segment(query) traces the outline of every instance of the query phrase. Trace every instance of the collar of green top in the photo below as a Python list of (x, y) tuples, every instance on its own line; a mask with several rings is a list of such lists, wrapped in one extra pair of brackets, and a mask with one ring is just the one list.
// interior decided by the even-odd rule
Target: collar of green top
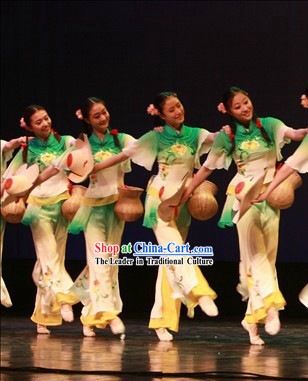
[(173, 128), (168, 125), (165, 125), (162, 133), (158, 133), (159, 141), (164, 144), (169, 145), (171, 145), (175, 143), (178, 144), (190, 145), (194, 145), (198, 143), (198, 139), (200, 128), (195, 128), (186, 126), (183, 124), (181, 128), (179, 133)]
[(235, 120), (236, 130), (236, 137), (238, 138), (240, 137), (244, 138), (248, 135), (252, 137), (261, 135), (260, 129), (256, 126), (256, 124), (254, 120), (251, 120), (249, 126), (249, 128), (247, 129), (242, 125), (236, 121)]
[(107, 130), (103, 140), (100, 139), (95, 133), (94, 131), (89, 138), (89, 142), (91, 146), (92, 152), (96, 153), (97, 151), (102, 150), (106, 150), (116, 152), (120, 152), (123, 145), (123, 134), (119, 133), (118, 135), (118, 139), (121, 147), (117, 147), (115, 144), (113, 135), (110, 132), (108, 128)]
[(50, 150), (57, 152), (61, 151), (64, 147), (65, 141), (64, 137), (62, 135), (60, 142), (58, 142), (53, 133), (50, 133), (50, 134), (46, 142), (36, 138), (29, 142), (28, 146), (29, 150), (35, 153), (39, 153), (43, 151)]
[(108, 128), (105, 135), (103, 140), (102, 141), (94, 131), (93, 131), (89, 139), (91, 146), (100, 146), (109, 144), (114, 141), (113, 137), (110, 133), (109, 128)]

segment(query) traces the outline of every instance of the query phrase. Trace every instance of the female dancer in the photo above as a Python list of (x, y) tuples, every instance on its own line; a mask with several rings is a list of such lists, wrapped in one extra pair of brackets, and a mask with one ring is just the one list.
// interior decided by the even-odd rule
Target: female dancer
[[(22, 137), (10, 140), (9, 142), (2, 140), (0, 142), (1, 152), (1, 198), (4, 191), (4, 182), (2, 179), (4, 173), (6, 169), (7, 163), (11, 158), (14, 150), (26, 142), (26, 137)], [(5, 227), (5, 220), (3, 219), (1, 213), (1, 244), (0, 242), (1, 248), (0, 266), (1, 280), (1, 304), (7, 307), (13, 306), (7, 289), (2, 276), (2, 264), (1, 266), (2, 260), (3, 242)]]
[[(268, 187), (265, 192), (261, 194), (255, 202), (259, 203), (267, 200), (268, 197), (275, 188), (289, 176), (296, 171), (302, 173), (308, 173), (308, 133), (301, 144), (297, 149), (294, 154), (287, 159), (285, 163), (281, 168), (276, 174), (273, 180)], [(304, 288), (299, 295), (299, 299), (308, 309), (308, 283)]]
[[(194, 167), (200, 168), (199, 157), (208, 150), (217, 135), (204, 129), (188, 127), (184, 125), (184, 108), (176, 94), (172, 92), (159, 93), (155, 98), (154, 103), (148, 110), (152, 115), (156, 114), (166, 123), (162, 132), (152, 131), (144, 135), (128, 147), (123, 149), (122, 153), (95, 166), (94, 170), (105, 168), (130, 158), (136, 163), (151, 171), (156, 158), (159, 166), (159, 172), (148, 184), (147, 195), (145, 209), (144, 226), (152, 228), (159, 244), (165, 247), (169, 242), (173, 242), (177, 245), (183, 245), (186, 239), (190, 223), (190, 218), (186, 205), (180, 208), (177, 217), (168, 223), (163, 221), (157, 214), (158, 207), (162, 201), (172, 196), (181, 185), (183, 177), (188, 173), (191, 180)], [(187, 305), (189, 317), (193, 317), (194, 307), (198, 305), (208, 316), (215, 316), (219, 313), (213, 299), (217, 298), (215, 292), (210, 287), (197, 266), (191, 266), (186, 263), (184, 265), (168, 266), (160, 266), (156, 285), (155, 302), (151, 314), (149, 327), (155, 329), (160, 340), (169, 341), (173, 338), (167, 329), (178, 331), (181, 301)]]
[[(307, 134), (300, 145), (292, 156), (289, 157), (281, 168), (276, 174), (273, 180), (269, 185), (265, 191), (259, 197), (255, 202), (261, 202), (268, 199), (267, 198), (275, 188), (289, 176), (296, 171), (302, 173), (308, 173), (308, 128), (306, 128)], [(304, 288), (299, 295), (300, 300), (308, 309), (308, 283)], [(304, 108), (308, 108), (308, 89), (306, 89), (306, 93), (301, 96), (301, 104)]]
[(69, 322), (73, 321), (73, 314), (71, 305), (79, 301), (69, 290), (73, 283), (64, 265), (68, 223), (62, 215), (61, 210), (63, 201), (69, 197), (68, 188), (69, 183), (65, 172), (56, 170), (52, 167), (52, 162), (63, 154), (67, 148), (74, 143), (74, 138), (70, 136), (59, 136), (51, 127), (52, 122), (45, 108), (41, 106), (31, 105), (24, 110), (21, 126), (27, 130), (34, 133), (35, 137), (31, 142), (27, 140), (25, 148), (18, 152), (4, 175), (5, 178), (12, 176), (23, 163), (38, 164), (41, 172), (52, 172), (54, 176), (41, 184), (41, 179), (36, 183), (37, 187), (32, 191), (27, 201), (28, 205), (22, 222), (31, 227), (37, 259), (33, 272), (33, 279), (37, 287), (37, 291), (35, 307), (31, 320), (37, 324), (37, 332), (44, 334), (50, 333), (46, 326), (56, 326), (62, 324), (62, 318)]
[[(118, 316), (122, 309), (122, 302), (120, 297), (118, 275), (118, 265), (96, 265), (95, 257), (101, 256), (108, 259), (112, 255), (108, 253), (95, 253), (94, 248), (96, 242), (102, 242), (106, 245), (120, 245), (124, 227), (124, 221), (119, 220), (114, 212), (114, 205), (118, 198), (118, 187), (124, 185), (124, 174), (130, 171), (130, 162), (126, 161), (121, 165), (95, 173), (90, 176), (90, 183), (84, 198), (83, 203), (69, 227), (69, 232), (77, 234), (84, 229), (86, 244), (87, 265), (76, 281), (72, 289), (84, 305), (82, 312), (81, 321), (83, 325), (83, 332), (85, 336), (96, 336), (93, 327), (104, 328), (109, 324), (113, 334), (124, 334), (126, 328)], [(83, 120), (88, 133), (95, 163), (98, 163), (121, 152), (134, 138), (128, 134), (120, 133), (115, 130), (110, 130), (109, 125), (110, 117), (104, 101), (90, 96), (76, 113), (78, 118)]]
[[(292, 156), (287, 159), (285, 164), (282, 167), (276, 174), (273, 180), (269, 185), (265, 192), (260, 195), (257, 201), (261, 202), (267, 199), (271, 192), (282, 182), (290, 175), (296, 171), (302, 173), (308, 173), (308, 135), (306, 135), (303, 141)], [(301, 106), (308, 109), (308, 89), (307, 87), (305, 93), (301, 95)], [(308, 127), (306, 130), (308, 134)]]
[[(272, 118), (257, 118), (251, 100), (245, 91), (232, 86), (223, 96), (223, 102), (219, 106), (219, 110), (228, 114), (230, 120), (231, 134), (223, 132), (218, 135), (207, 159), (184, 194), (181, 202), (185, 202), (194, 189), (211, 174), (214, 169), (228, 168), (233, 158), (238, 168), (238, 172), (229, 185), (227, 191), (227, 198), (219, 224), (219, 227), (232, 226), (236, 219), (238, 207), (235, 194), (240, 189), (235, 186), (257, 178), (267, 167), (267, 174), (263, 184), (267, 184), (274, 178), (276, 158), (281, 159), (280, 149), (289, 139), (301, 140), (306, 133), (304, 129), (294, 130), (284, 125), (280, 120)], [(263, 340), (258, 336), (257, 324), (265, 322), (265, 329), (269, 334), (274, 335), (280, 331), (280, 324), (278, 310), (283, 308), (286, 303), (279, 289), (275, 266), (278, 242), (279, 211), (270, 207), (266, 202), (253, 205), (239, 221), (237, 225), (240, 249), (240, 284), (238, 290), (248, 302), (246, 314), (242, 324), (245, 330), (249, 332), (251, 344), (264, 345)]]

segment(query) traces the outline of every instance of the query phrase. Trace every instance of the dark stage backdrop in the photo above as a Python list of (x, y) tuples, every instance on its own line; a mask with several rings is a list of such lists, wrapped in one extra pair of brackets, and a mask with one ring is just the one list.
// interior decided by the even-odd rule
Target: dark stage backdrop
[[(2, 56), (1, 79), (1, 116), (2, 138), (7, 140), (23, 134), (18, 122), (24, 107), (33, 103), (45, 105), (52, 119), (53, 126), (59, 133), (77, 136), (81, 126), (74, 114), (81, 100), (91, 95), (105, 99), (111, 115), (111, 126), (138, 137), (152, 128), (152, 119), (146, 115), (146, 108), (157, 92), (175, 90), (186, 107), (186, 125), (204, 127), (214, 132), (225, 123), (224, 117), (217, 112), (216, 107), (225, 88), (235, 84), (249, 91), (258, 115), (277, 117), (296, 129), (307, 125), (307, 111), (300, 108), (299, 100), (307, 82), (307, 2), (295, 1), (290, 2), (258, 1), (237, 2), (233, 1), (204, 2), (194, 1), (80, 1), (76, 2), (66, 1), (2, 1), (1, 6), (1, 50)], [(287, 262), (307, 262), (308, 243), (307, 224), (307, 202), (308, 174), (303, 179), (303, 185), (296, 193), (296, 201), (292, 208), (282, 212), (278, 261)], [(222, 229), (217, 227), (218, 215), (208, 222), (193, 221), (189, 236), (190, 245), (213, 245), (216, 261), (239, 261), (236, 228)], [(7, 225), (5, 237), (4, 258), (35, 258), (30, 229), (19, 225)], [(126, 224), (123, 243), (145, 240), (155, 242), (153, 233), (139, 222)], [(219, 186), (218, 199), (221, 213), (227, 184), (236, 171), (234, 165), (230, 171), (217, 171), (209, 178)], [(67, 255), (68, 259), (81, 259), (85, 256), (83, 236), (69, 236)], [(126, 184), (145, 187), (151, 173), (134, 165), (133, 172), (126, 177)], [(298, 144), (294, 142), (282, 150), (285, 157), (293, 153)]]

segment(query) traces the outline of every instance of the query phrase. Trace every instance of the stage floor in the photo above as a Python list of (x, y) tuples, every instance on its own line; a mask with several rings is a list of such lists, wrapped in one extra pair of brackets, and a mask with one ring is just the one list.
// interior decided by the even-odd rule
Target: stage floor
[(282, 324), (282, 330), (277, 336), (271, 337), (261, 330), (261, 335), (267, 344), (263, 347), (251, 346), (248, 341), (248, 334), (241, 328), (239, 321), (189, 320), (181, 322), (180, 332), (174, 335), (174, 342), (159, 342), (154, 332), (148, 329), (146, 319), (139, 318), (126, 320), (126, 339), (122, 341), (112, 335), (109, 329), (96, 331), (98, 335), (94, 338), (86, 338), (82, 336), (81, 325), (78, 320), (70, 324), (66, 323), (60, 327), (51, 327), (52, 335), (36, 335), (34, 324), (27, 319), (6, 317), (1, 319), (1, 380), (6, 381), (16, 380), (33, 381), (49, 380), (53, 381), (76, 380), (90, 381), (151, 380), (256, 380), (281, 379), (298, 380), (308, 378), (308, 353), (307, 320), (285, 320)]

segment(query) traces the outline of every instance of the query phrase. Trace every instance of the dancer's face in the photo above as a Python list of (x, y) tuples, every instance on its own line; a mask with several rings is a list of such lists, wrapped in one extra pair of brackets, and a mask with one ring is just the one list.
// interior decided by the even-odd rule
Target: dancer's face
[(179, 129), (184, 121), (185, 110), (179, 99), (175, 97), (169, 97), (166, 101), (163, 107), (163, 113), (159, 115), (168, 125), (176, 129)]
[(251, 120), (253, 116), (253, 106), (250, 100), (246, 95), (242, 93), (237, 93), (233, 98), (230, 105), (228, 112), (231, 116), (235, 118), (239, 123), (244, 125), (248, 124)]
[(308, 108), (308, 99), (306, 95), (304, 93), (301, 97), (301, 106), (305, 108)]
[(52, 123), (50, 118), (46, 110), (38, 110), (31, 116), (30, 121), (30, 126), (27, 126), (35, 135), (38, 138), (42, 140), (47, 140), (49, 136), (51, 131), (51, 127)]
[(84, 120), (88, 123), (93, 127), (94, 132), (103, 133), (105, 133), (109, 125), (110, 116), (107, 109), (106, 108), (102, 103), (95, 103), (91, 109), (89, 113), (89, 118)]

